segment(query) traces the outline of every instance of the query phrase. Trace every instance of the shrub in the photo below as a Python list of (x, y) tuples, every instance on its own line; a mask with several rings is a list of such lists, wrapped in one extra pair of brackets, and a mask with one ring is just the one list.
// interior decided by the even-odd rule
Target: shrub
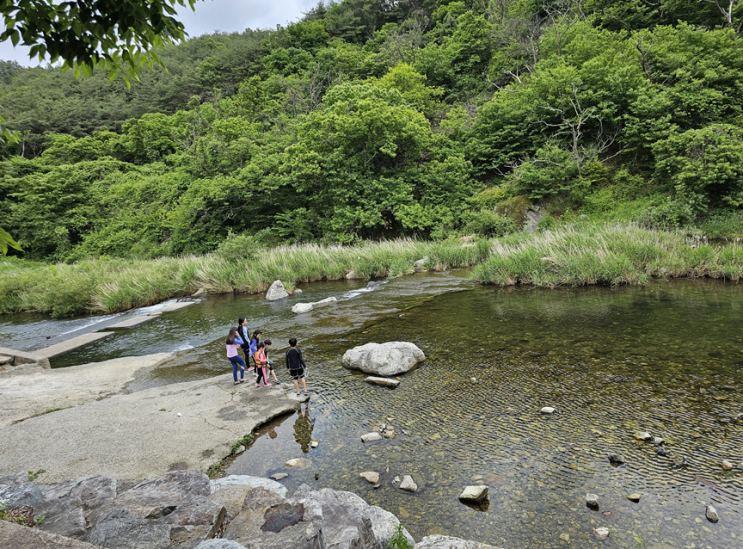
[(483, 210), (473, 215), (471, 220), (467, 224), (465, 229), (467, 232), (487, 236), (500, 237), (517, 231), (518, 229), (515, 221), (509, 217), (503, 217), (489, 210)]

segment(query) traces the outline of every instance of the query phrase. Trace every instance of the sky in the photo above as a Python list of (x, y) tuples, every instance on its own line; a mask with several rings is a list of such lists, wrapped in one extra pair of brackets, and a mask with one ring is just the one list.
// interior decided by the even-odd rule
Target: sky
[[(194, 12), (186, 8), (180, 8), (178, 17), (184, 24), (187, 33), (192, 37), (216, 31), (229, 32), (240, 32), (248, 28), (274, 28), (278, 24), (285, 25), (302, 17), (302, 13), (307, 11), (319, 3), (319, 0), (201, 0), (196, 3)], [(28, 48), (23, 46), (13, 47), (10, 40), (0, 43), (0, 60), (13, 60), (25, 66), (34, 66), (38, 64), (38, 60), (30, 60), (28, 56)]]

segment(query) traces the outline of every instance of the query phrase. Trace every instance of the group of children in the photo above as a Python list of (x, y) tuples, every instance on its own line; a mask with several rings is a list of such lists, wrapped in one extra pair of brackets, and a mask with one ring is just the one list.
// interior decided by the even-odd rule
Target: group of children
[[(249, 372), (255, 370), (257, 375), (255, 385), (267, 387), (273, 385), (268, 380), (271, 375), (275, 382), (280, 383), (268, 357), (268, 351), (272, 344), (271, 340), (260, 341), (260, 337), (263, 333), (259, 330), (255, 330), (250, 338), (247, 337), (247, 319), (241, 316), (238, 321), (238, 326), (230, 329), (226, 341), (227, 357), (233, 366), (233, 381), (235, 385), (245, 382), (244, 375), (247, 366)], [(298, 341), (292, 337), (289, 341), (290, 348), (286, 353), (286, 362), (290, 377), (293, 379), (297, 396), (308, 395), (306, 384), (307, 368), (303, 360), (301, 350), (296, 347)], [(239, 356), (238, 347), (242, 349), (245, 356), (245, 361)], [(300, 393), (299, 384), (300, 379), (303, 389)], [(250, 365), (251, 356), (254, 366)]]

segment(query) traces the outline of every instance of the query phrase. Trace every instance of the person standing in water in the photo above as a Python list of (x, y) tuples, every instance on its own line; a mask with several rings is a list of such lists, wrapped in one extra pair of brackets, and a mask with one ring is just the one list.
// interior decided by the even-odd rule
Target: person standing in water
[(264, 343), (264, 352), (266, 360), (267, 365), (268, 377), (273, 376), (273, 378), (276, 383), (280, 383), (276, 375), (271, 362), (268, 356), (268, 350), (272, 344), (271, 340), (266, 339)]
[(257, 346), (260, 340), (260, 335), (263, 333), (259, 330), (255, 330), (251, 336), (249, 346), (250, 354), (253, 358), (254, 365), (257, 371), (258, 366), (255, 360), (255, 354), (257, 351)]
[(254, 368), (250, 366), (250, 357), (252, 353), (250, 347), (250, 338), (248, 337), (249, 331), (247, 327), (247, 319), (244, 317), (240, 317), (238, 320), (237, 332), (243, 342), (241, 345), (241, 348), (245, 357), (245, 362), (250, 372)]
[[(245, 364), (241, 357), (238, 354), (237, 347), (243, 344), (244, 342), (237, 333), (237, 328), (231, 328), (225, 342), (226, 343), (227, 357), (231, 362), (233, 369), (233, 375), (234, 385), (244, 382), (244, 372)], [(240, 381), (238, 381), (237, 373), (239, 369), (240, 373)]]
[[(296, 347), (297, 343), (297, 339), (292, 337), (289, 341), (290, 348), (286, 353), (286, 363), (289, 374), (293, 380), (297, 396), (308, 395), (306, 384), (306, 366), (304, 362), (301, 350)], [(300, 394), (299, 386), (299, 382), (300, 378), (301, 379), (303, 390)]]
[(264, 349), (265, 346), (263, 342), (257, 342), (257, 349), (254, 355), (254, 359), (256, 364), (256, 370), (257, 374), (256, 383), (256, 387), (260, 386), (261, 380), (264, 386), (271, 386), (272, 384), (267, 381), (266, 371), (267, 361)]

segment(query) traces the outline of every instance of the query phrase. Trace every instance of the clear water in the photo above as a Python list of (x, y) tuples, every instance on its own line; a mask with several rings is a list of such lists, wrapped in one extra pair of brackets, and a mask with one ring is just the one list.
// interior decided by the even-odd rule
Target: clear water
[[(185, 344), (194, 346), (137, 382), (132, 389), (220, 374), (229, 375), (221, 339), (234, 318), (246, 310), (254, 326), (279, 343), (275, 358), (290, 335), (298, 337), (312, 371), (308, 382), (314, 398), (301, 412), (265, 425), (253, 446), (230, 465), (228, 473), (266, 476), (284, 470), (291, 474), (284, 482), (291, 490), (302, 483), (352, 491), (398, 515), (416, 539), (438, 532), (512, 548), (635, 546), (641, 541), (648, 547), (743, 548), (743, 521), (739, 512), (743, 470), (723, 471), (719, 464), (724, 458), (738, 465), (743, 461), (743, 422), (735, 418), (743, 409), (740, 385), (743, 375), (743, 286), (716, 281), (659, 281), (644, 287), (501, 290), (474, 286), (456, 273), (414, 276), (392, 280), (374, 292), (356, 294), (362, 283), (311, 284), (303, 296), (278, 304), (242, 297), (216, 297), (62, 358), (70, 364), (117, 356), (176, 349)], [(341, 358), (347, 348), (371, 341), (412, 340), (428, 354), (424, 367), (404, 375), (397, 390), (366, 385), (362, 375), (342, 369)], [(484, 483), (491, 487), (488, 509), (467, 507), (456, 499), (465, 485)], [(293, 319), (289, 309), (295, 301), (314, 301), (333, 294), (342, 301)], [(395, 437), (364, 445), (359, 436), (384, 424), (395, 425)], [(421, 488), (415, 495), (399, 491), (390, 484), (395, 475), (412, 474)], [(634, 439), (636, 430), (665, 438), (668, 457), (658, 457), (652, 444)], [(368, 469), (384, 474), (377, 490), (357, 474)], [(613, 532), (608, 541), (597, 542), (591, 531), (604, 525)], [(706, 505), (713, 504), (722, 518), (715, 525), (704, 518)], [(583, 504), (587, 491), (599, 495), (598, 512)], [(622, 454), (627, 464), (614, 468), (606, 459), (608, 453)], [(283, 465), (296, 456), (309, 460), (297, 470)], [(634, 491), (643, 495), (638, 504), (625, 498)], [(555, 407), (555, 415), (541, 416), (542, 406)]]

